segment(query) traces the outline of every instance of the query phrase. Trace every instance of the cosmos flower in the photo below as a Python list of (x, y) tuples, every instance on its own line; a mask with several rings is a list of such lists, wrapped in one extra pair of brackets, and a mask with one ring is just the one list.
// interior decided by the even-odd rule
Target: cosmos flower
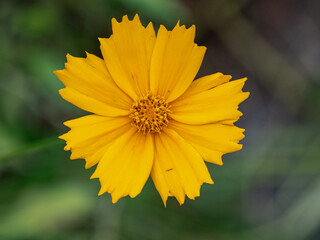
[(249, 93), (241, 91), (246, 78), (230, 82), (231, 76), (218, 73), (203, 77), (193, 81), (201, 65), (206, 49), (194, 43), (195, 25), (188, 28), (177, 24), (171, 32), (161, 25), (156, 35), (152, 23), (144, 28), (137, 14), (132, 21), (125, 15), (120, 23), (112, 19), (113, 34), (108, 38), (99, 38), (103, 59), (88, 53), (86, 58), (79, 58), (68, 55), (65, 69), (54, 72), (66, 87), (58, 91), (65, 100), (92, 114), (65, 122), (71, 130), (60, 137), (66, 141), (65, 150), (72, 150), (71, 159), (85, 158), (87, 169), (98, 164), (92, 178), (98, 178), (101, 184), (100, 195), (106, 192), (111, 194), (113, 204), (120, 198), (128, 195), (133, 198), (139, 194), (150, 175), (165, 205), (169, 196), (175, 197), (181, 205), (185, 202), (185, 195), (192, 199), (200, 195), (200, 188), (203, 183), (213, 183), (205, 162), (222, 165), (221, 158), (223, 154), (240, 150), (243, 146), (237, 143), (244, 137), (243, 130), (233, 125), (242, 114), (238, 109), (238, 105), (248, 97)]

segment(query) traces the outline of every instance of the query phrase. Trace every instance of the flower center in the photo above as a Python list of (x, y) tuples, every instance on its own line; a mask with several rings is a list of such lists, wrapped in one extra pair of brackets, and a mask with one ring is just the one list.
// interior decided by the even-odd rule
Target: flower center
[(155, 97), (149, 92), (147, 95), (140, 97), (138, 101), (137, 101), (132, 105), (131, 112), (129, 116), (133, 120), (132, 125), (138, 128), (138, 131), (144, 134), (149, 133), (160, 133), (163, 127), (168, 125), (169, 120), (170, 106), (166, 102), (164, 98), (159, 96)]

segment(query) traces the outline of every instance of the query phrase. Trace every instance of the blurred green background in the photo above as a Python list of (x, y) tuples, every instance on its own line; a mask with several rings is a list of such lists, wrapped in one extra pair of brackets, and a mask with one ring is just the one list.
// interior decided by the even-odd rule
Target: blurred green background
[[(79, 240), (122, 239), (161, 239), (274, 240), (320, 239), (320, 77), (320, 0), (179, 0), (114, 0), (22, 1), (0, 1), (0, 239), (75, 239)], [(109, 195), (97, 196), (99, 189), (99, 180), (88, 180), (94, 169), (84, 170), (84, 160), (69, 161), (70, 152), (63, 152), (64, 142), (56, 137), (68, 130), (61, 122), (87, 114), (61, 99), (57, 91), (64, 86), (51, 71), (64, 68), (66, 53), (85, 58), (85, 51), (101, 56), (97, 37), (108, 37), (111, 33), (111, 18), (116, 17), (119, 21), (125, 13), (131, 18), (138, 12), (144, 24), (152, 21), (157, 29), (161, 23), (171, 29), (180, 18), (182, 24), (197, 26), (196, 43), (209, 47), (198, 76), (219, 72), (230, 74), (235, 78), (249, 77), (244, 90), (252, 92), (250, 96), (239, 108), (245, 114), (236, 125), (246, 129), (246, 138), (241, 142), (245, 145), (242, 151), (225, 155), (223, 167), (208, 165), (215, 184), (202, 186), (201, 197), (194, 201), (188, 200), (181, 208), (175, 199), (169, 199), (166, 209), (150, 179), (140, 195), (134, 199), (123, 198), (114, 206)]]

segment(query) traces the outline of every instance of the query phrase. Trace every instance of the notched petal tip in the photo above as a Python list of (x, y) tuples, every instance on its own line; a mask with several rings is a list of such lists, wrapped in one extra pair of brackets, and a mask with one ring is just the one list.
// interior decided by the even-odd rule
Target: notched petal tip
[(224, 166), (222, 165), (224, 164), (222, 160), (220, 162), (216, 162), (215, 164), (220, 166)]
[(149, 22), (146, 28), (147, 30), (151, 31), (152, 35), (152, 36), (156, 37), (155, 34), (154, 27), (152, 22)]
[(137, 12), (134, 16), (133, 21), (137, 21), (141, 22), (140, 19), (139, 15), (138, 14)]
[(101, 187), (98, 193), (98, 196), (100, 196), (104, 194), (106, 191), (102, 188), (104, 187)]
[(98, 174), (97, 173), (97, 168), (91, 176), (90, 179), (94, 179), (99, 178)]
[[(245, 129), (243, 128), (237, 127), (238, 130), (242, 133), (246, 132), (245, 131)], [(244, 136), (244, 135), (243, 134), (243, 136)]]
[(232, 77), (231, 75), (223, 75), (222, 73), (221, 77), (224, 77), (226, 80), (227, 83), (229, 81), (233, 78)]
[(112, 39), (112, 35), (108, 38), (98, 37), (98, 40), (100, 44), (100, 49), (104, 48), (103, 47), (103, 43), (104, 45), (108, 40)]
[(61, 75), (63, 75), (65, 73), (65, 69), (60, 69), (62, 70), (56, 70), (52, 72), (60, 79)]
[(111, 194), (112, 202), (113, 204), (117, 203), (119, 200), (119, 199), (127, 196), (127, 194), (125, 194), (125, 193), (114, 190), (115, 191), (107, 191)]
[(187, 29), (186, 25), (180, 25), (180, 20), (178, 20), (177, 24), (175, 26), (172, 31), (176, 31), (179, 30), (183, 31), (187, 31), (194, 35), (195, 35), (196, 27), (194, 24), (192, 25), (188, 28)]
[(177, 198), (179, 205), (182, 206), (185, 202), (185, 194), (182, 199)]
[(135, 198), (137, 196), (142, 192), (142, 188), (140, 188), (137, 190), (129, 192), (129, 194), (128, 194), (131, 198)]
[(62, 88), (64, 89), (61, 89), (58, 91), (61, 96), (63, 97), (64, 93), (65, 95), (66, 88)]
[(66, 56), (67, 62), (71, 62), (72, 60), (76, 58), (77, 57), (75, 57), (70, 54), (68, 52)]
[(119, 23), (116, 18), (112, 18), (111, 21), (112, 25), (116, 24), (120, 24)]
[(112, 24), (113, 33), (115, 33), (115, 30), (120, 26), (118, 25), (125, 24), (129, 24), (130, 22), (134, 22), (135, 24), (142, 25), (141, 22), (139, 15), (138, 16), (137, 12), (131, 21), (128, 17), (128, 15), (124, 15), (122, 18), (122, 20), (118, 22), (115, 18), (112, 18), (111, 22)]
[(96, 55), (90, 53), (86, 51), (85, 50), (86, 58), (84, 59), (89, 60), (87, 59)]
[(70, 151), (71, 149), (71, 147), (67, 145), (63, 148), (65, 152), (66, 151)]
[(162, 31), (168, 31), (166, 27), (163, 25), (161, 23), (158, 31), (158, 34), (159, 36), (159, 32)]
[(166, 209), (167, 204), (168, 196), (163, 197), (161, 196), (162, 201)]
[(114, 197), (111, 193), (112, 202), (113, 204), (117, 203), (120, 198), (121, 197)]
[(245, 78), (243, 78), (231, 81), (232, 83), (233, 81), (239, 83), (237, 84), (241, 85), (241, 89), (242, 89), (244, 85), (247, 80), (246, 76)]
[(86, 162), (85, 167), (85, 169), (88, 169), (92, 167), (94, 165), (92, 164), (88, 164), (90, 163)]
[(130, 21), (128, 17), (128, 15), (124, 15), (122, 18), (122, 22), (126, 22)]
[(71, 125), (70, 125), (73, 121), (74, 120), (70, 120), (63, 122), (63, 125), (68, 126), (66, 127), (71, 128)]
[(205, 46), (200, 46), (196, 44), (195, 43), (195, 47), (199, 49), (200, 52), (201, 50), (203, 57), (201, 58), (203, 58), (207, 50), (207, 47)]
[(214, 183), (211, 177), (209, 177), (211, 178), (204, 182), (210, 184), (214, 184)]
[[(194, 41), (196, 29), (195, 25), (190, 26), (188, 29), (185, 29), (190, 32), (190, 34), (194, 36), (193, 39)], [(197, 44), (196, 46), (198, 46)], [(206, 50), (206, 47), (205, 48)]]
[(66, 133), (62, 135), (58, 137), (58, 138), (66, 141), (67, 137), (67, 133)]

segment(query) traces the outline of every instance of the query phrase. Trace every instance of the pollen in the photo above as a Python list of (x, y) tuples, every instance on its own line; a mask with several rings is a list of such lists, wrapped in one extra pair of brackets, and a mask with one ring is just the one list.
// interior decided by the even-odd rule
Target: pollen
[(144, 96), (140, 97), (137, 101), (133, 103), (131, 110), (130, 117), (132, 120), (132, 125), (138, 128), (138, 131), (144, 134), (151, 133), (161, 133), (162, 128), (168, 125), (170, 117), (169, 114), (171, 113), (169, 104), (165, 100), (163, 97), (157, 96), (153, 96), (150, 92)]

